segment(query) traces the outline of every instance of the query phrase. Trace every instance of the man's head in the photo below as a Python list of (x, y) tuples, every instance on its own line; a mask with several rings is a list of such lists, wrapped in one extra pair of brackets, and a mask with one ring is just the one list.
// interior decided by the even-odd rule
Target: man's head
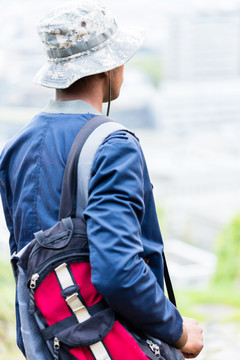
[(116, 98), (118, 90), (116, 84), (122, 83), (122, 75), (123, 65), (133, 56), (140, 46), (142, 42), (142, 36), (138, 31), (131, 29), (127, 29), (121, 30), (117, 25), (109, 10), (100, 0), (77, 0), (79, 1), (69, 2), (59, 7), (44, 18), (38, 25), (38, 31), (44, 46), (48, 59), (47, 64), (42, 67), (35, 77), (34, 82), (43, 86), (58, 89), (65, 89), (70, 87), (74, 83), (80, 79), (97, 74), (105, 74), (111, 70), (111, 77), (115, 78), (114, 83), (115, 89), (112, 89), (112, 98)]

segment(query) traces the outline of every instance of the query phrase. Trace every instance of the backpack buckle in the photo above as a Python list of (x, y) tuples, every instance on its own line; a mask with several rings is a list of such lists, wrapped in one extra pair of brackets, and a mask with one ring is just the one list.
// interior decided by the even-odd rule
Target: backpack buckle
[(80, 290), (79, 286), (77, 284), (73, 284), (75, 285), (72, 285), (66, 288), (61, 291), (61, 296), (65, 298), (65, 299), (70, 297), (74, 294), (79, 292)]

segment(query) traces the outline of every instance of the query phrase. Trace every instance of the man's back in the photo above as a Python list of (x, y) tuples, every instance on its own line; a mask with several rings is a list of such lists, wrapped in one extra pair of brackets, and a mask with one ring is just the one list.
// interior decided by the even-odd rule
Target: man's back
[[(7, 198), (3, 195), (3, 205), (8, 208), (9, 215), (8, 220), (8, 226), (13, 227), (10, 243), (11, 249), (11, 253), (18, 251), (33, 239), (33, 233), (41, 229), (46, 229), (54, 225), (58, 219), (61, 188), (64, 170), (69, 152), (74, 139), (77, 133), (84, 123), (94, 115), (92, 114), (76, 115), (44, 113), (39, 114), (31, 121), (8, 143), (3, 152), (1, 160), (1, 181), (6, 189)], [(10, 224), (13, 217), (14, 223)]]

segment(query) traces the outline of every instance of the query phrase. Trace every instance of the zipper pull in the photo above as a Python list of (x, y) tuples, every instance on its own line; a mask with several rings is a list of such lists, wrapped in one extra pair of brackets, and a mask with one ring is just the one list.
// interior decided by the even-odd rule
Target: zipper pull
[(149, 347), (152, 351), (156, 357), (160, 359), (160, 357), (161, 355), (159, 346), (151, 341), (152, 340), (146, 340), (147, 343)]
[(60, 345), (60, 341), (56, 336), (54, 339), (54, 360), (58, 360), (59, 359), (58, 352), (59, 354)]
[(36, 283), (39, 277), (40, 276), (36, 273), (34, 274), (33, 274), (31, 279), (30, 282), (30, 289), (29, 306), (29, 312), (30, 314), (34, 314), (35, 312), (35, 306), (34, 295), (34, 291), (36, 287)]
[(36, 283), (39, 277), (39, 274), (35, 273), (34, 275), (33, 273), (30, 283), (30, 287), (31, 289), (35, 289), (36, 287)]

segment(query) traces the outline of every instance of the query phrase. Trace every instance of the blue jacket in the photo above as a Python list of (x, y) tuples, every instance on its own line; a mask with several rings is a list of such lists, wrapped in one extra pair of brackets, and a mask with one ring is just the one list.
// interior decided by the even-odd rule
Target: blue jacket
[[(170, 344), (177, 342), (183, 333), (182, 319), (178, 311), (164, 295), (163, 268), (162, 254), (163, 244), (154, 203), (152, 188), (143, 154), (139, 142), (129, 132), (119, 131), (112, 134), (99, 148), (92, 167), (92, 175), (89, 186), (89, 201), (84, 215), (87, 223), (93, 284), (112, 307), (139, 329)], [(5, 147), (2, 153), (0, 163), (0, 179), (2, 200), (7, 224), (10, 234), (10, 245), (11, 253), (19, 250), (32, 240), (34, 232), (51, 227), (57, 222), (61, 188), (65, 165), (73, 141), (81, 126), (95, 114), (96, 110), (81, 101), (73, 102), (51, 102), (47, 109), (32, 119)], [(24, 351), (20, 331), (20, 324), (17, 301), (17, 338), (19, 347)]]

